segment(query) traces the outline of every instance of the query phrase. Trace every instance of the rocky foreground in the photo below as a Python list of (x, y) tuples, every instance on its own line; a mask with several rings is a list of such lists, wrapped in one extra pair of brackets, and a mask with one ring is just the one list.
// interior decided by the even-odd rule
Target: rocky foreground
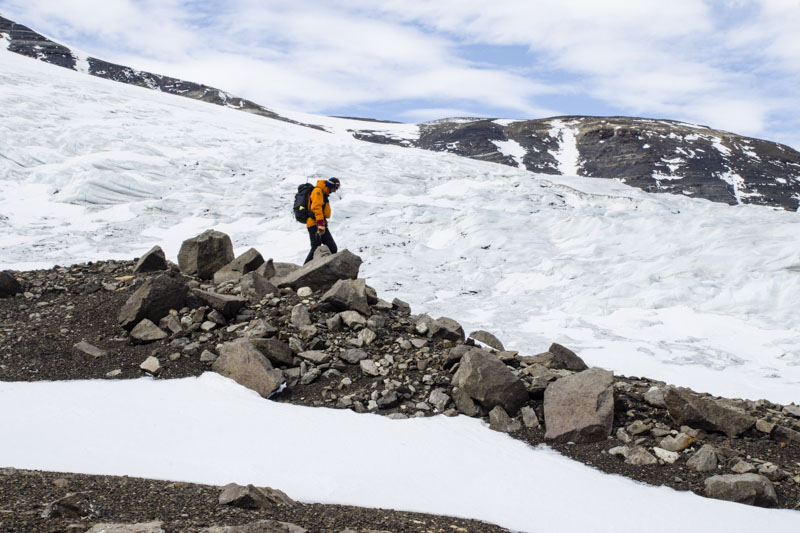
[[(149, 375), (165, 380), (216, 371), (275, 401), (375, 413), (395, 418), (461, 414), (486, 420), (492, 428), (534, 445), (545, 443), (566, 455), (603, 471), (706, 496), (758, 506), (800, 509), (800, 407), (713, 397), (644, 378), (617, 376), (600, 368), (590, 368), (571, 350), (555, 342), (545, 354), (521, 354), (507, 349), (488, 331), (465, 333), (455, 319), (414, 314), (405, 302), (385, 302), (358, 275), (361, 259), (346, 250), (332, 256), (323, 252), (305, 267), (266, 260), (254, 249), (235, 259), (229, 237), (213, 230), (183, 243), (177, 265), (169, 264), (158, 247), (137, 261), (106, 261), (38, 271), (0, 273), (0, 380), (129, 379)], [(293, 502), (276, 487), (211, 487), (98, 476), (61, 475), (5, 469), (0, 474), (0, 530), (84, 530), (101, 522), (160, 522), (147, 531), (198, 531), (271, 519), (295, 526), (258, 525), (246, 531), (334, 531), (375, 529), (393, 531), (495, 531), (494, 526), (446, 518)]]

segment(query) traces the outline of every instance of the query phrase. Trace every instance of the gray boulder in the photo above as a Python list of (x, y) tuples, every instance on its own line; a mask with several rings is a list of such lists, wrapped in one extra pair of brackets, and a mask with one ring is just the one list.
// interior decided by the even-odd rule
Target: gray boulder
[(212, 230), (208, 230), (193, 238), (188, 239), (183, 242), (178, 255), (178, 264), (182, 273), (208, 280), (212, 279), (215, 273), (234, 259), (234, 253), (230, 237), (222, 232)]
[(275, 338), (250, 338), (250, 342), (274, 365), (279, 366), (291, 366), (293, 363), (293, 352), (287, 343)]
[(367, 299), (366, 290), (366, 283), (364, 279), (357, 279), (355, 280), (338, 280), (322, 297), (321, 301), (330, 303), (335, 309), (342, 310), (354, 310), (364, 315), (368, 315), (370, 311)]
[(318, 350), (309, 350), (298, 353), (298, 357), (302, 359), (313, 363), (317, 365), (321, 365), (327, 363), (331, 360), (332, 356), (328, 353), (324, 351)]
[(715, 447), (709, 444), (704, 444), (687, 462), (687, 466), (698, 472), (709, 472), (716, 471), (719, 464), (719, 455)]
[(761, 475), (751, 473), (747, 474), (730, 474), (713, 476), (705, 480), (705, 495), (711, 498), (741, 503), (763, 507), (775, 507), (778, 503), (777, 496), (773, 486), (769, 479)]
[(686, 388), (669, 387), (666, 391), (664, 398), (670, 417), (679, 425), (686, 425), (699, 429), (723, 432), (729, 437), (735, 437), (752, 427), (757, 420), (742, 410), (729, 404), (723, 400), (718, 400), (698, 394)]
[(134, 268), (134, 273), (139, 274), (167, 270), (169, 269), (164, 252), (161, 247), (156, 245), (141, 257), (137, 262)]
[(504, 351), (503, 345), (496, 336), (489, 332), (480, 330), (470, 333), (469, 337), (475, 340), (485, 344), (490, 347), (498, 351)]
[(184, 305), (187, 294), (187, 289), (181, 279), (165, 274), (146, 280), (131, 296), (126, 302), (120, 311), (118, 318), (120, 326), (129, 331), (145, 317), (156, 324), (173, 309), (180, 310)]
[(234, 318), (238, 312), (245, 304), (245, 300), (239, 297), (231, 295), (223, 294), (197, 289), (193, 289), (192, 294), (200, 299), (213, 309), (217, 311), (228, 319)]
[(107, 352), (85, 341), (82, 341), (73, 345), (73, 356), (78, 359), (90, 360), (102, 358), (106, 356)]
[(257, 270), (265, 262), (262, 256), (255, 248), (250, 248), (249, 250), (237, 257), (214, 273), (213, 279), (215, 284), (219, 284), (231, 281), (238, 281), (243, 275)]
[(499, 432), (510, 433), (521, 430), (521, 423), (511, 418), (502, 407), (498, 405), (491, 410), (489, 414), (490, 428), (491, 429)]
[(520, 408), (528, 402), (528, 393), (523, 381), (519, 378), (503, 363), (494, 355), (480, 349), (475, 348), (467, 352), (461, 360), (460, 367), (453, 377), (452, 385), (468, 396), (482, 405), (486, 410), (490, 410), (499, 405), (510, 415), (516, 415)]
[(349, 349), (339, 355), (340, 358), (350, 364), (359, 364), (360, 361), (365, 359), (369, 356), (365, 351), (357, 349)]
[(284, 493), (279, 490), (266, 487), (257, 487), (251, 484), (244, 486), (233, 483), (231, 483), (223, 487), (219, 497), (219, 505), (229, 505), (246, 509), (268, 509), (277, 506), (291, 506), (296, 503)]
[(44, 518), (61, 518), (76, 519), (90, 517), (95, 515), (94, 505), (89, 499), (89, 492), (77, 492), (75, 493), (70, 493), (55, 501), (46, 505), (41, 515)]
[(278, 292), (278, 288), (271, 284), (266, 277), (254, 271), (243, 275), (240, 281), (241, 296), (246, 299), (249, 303), (254, 304), (258, 303), (268, 294), (274, 294)]
[(232, 379), (241, 385), (257, 392), (263, 397), (268, 397), (278, 389), (284, 380), (281, 370), (275, 369), (266, 357), (246, 338), (241, 338), (230, 342), (224, 343), (221, 347), (219, 356), (211, 367), (215, 372)]
[(560, 369), (580, 372), (588, 368), (585, 362), (572, 351), (554, 342), (546, 352), (534, 356), (521, 358), (522, 361), (531, 364), (539, 364), (550, 369)]
[(314, 290), (326, 290), (334, 285), (340, 279), (356, 279), (362, 262), (361, 258), (347, 250), (335, 254), (311, 261), (303, 266), (274, 281), (279, 288), (290, 287), (296, 290), (301, 287), (307, 286)]
[(597, 368), (593, 368), (560, 379), (549, 385), (544, 394), (544, 414), (546, 431), (545, 438), (552, 441), (584, 443), (594, 442), (606, 439), (610, 434), (612, 429), (614, 404), (612, 372)]
[(456, 321), (447, 317), (440, 317), (432, 322), (429, 327), (428, 336), (429, 338), (436, 339), (449, 340), (455, 342), (464, 342), (465, 338), (465, 334), (461, 325)]
[(22, 292), (23, 290), (17, 279), (9, 272), (3, 271), (0, 274), (0, 298), (10, 297)]

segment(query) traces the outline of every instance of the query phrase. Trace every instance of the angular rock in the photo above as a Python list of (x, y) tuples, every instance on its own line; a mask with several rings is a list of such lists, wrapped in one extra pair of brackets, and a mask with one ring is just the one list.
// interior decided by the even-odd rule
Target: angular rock
[(326, 290), (342, 279), (356, 279), (362, 260), (350, 251), (346, 250), (338, 253), (318, 259), (314, 259), (298, 269), (274, 281), (279, 288), (290, 287), (296, 290), (300, 287), (307, 286), (315, 290)]
[(246, 303), (242, 298), (236, 296), (224, 294), (220, 294), (213, 292), (197, 289), (193, 289), (192, 294), (200, 299), (213, 309), (219, 312), (228, 319), (235, 318), (240, 310)]
[(393, 309), (405, 315), (409, 315), (411, 313), (411, 309), (409, 304), (395, 297), (391, 303)]
[(160, 320), (158, 324), (160, 328), (166, 331), (173, 333), (180, 333), (183, 329), (181, 324), (177, 317), (170, 314)]
[(356, 349), (349, 349), (339, 355), (340, 358), (350, 364), (357, 364), (368, 357), (368, 354), (362, 350)]
[(661, 440), (659, 446), (664, 449), (669, 451), (676, 452), (681, 451), (689, 447), (694, 441), (694, 439), (685, 433), (680, 433), (675, 436), (668, 436)]
[(310, 318), (308, 307), (301, 303), (296, 305), (292, 309), (290, 319), (291, 323), (297, 328), (301, 328), (306, 326), (310, 326), (312, 322)]
[(471, 332), (468, 337), (483, 343), (492, 348), (498, 351), (504, 351), (503, 345), (496, 336), (489, 332), (481, 330)]
[(584, 443), (604, 440), (610, 435), (612, 428), (614, 404), (613, 387), (613, 373), (597, 368), (592, 368), (553, 382), (544, 393), (544, 414), (546, 431), (545, 438), (552, 441)]
[(184, 305), (187, 294), (187, 289), (183, 282), (175, 277), (165, 274), (146, 280), (129, 298), (120, 311), (118, 321), (123, 328), (129, 331), (145, 317), (156, 324), (168, 314), (171, 309), (180, 310)]
[(342, 310), (353, 310), (367, 316), (370, 312), (366, 294), (366, 283), (364, 279), (357, 279), (355, 280), (338, 280), (322, 297), (321, 301), (330, 303), (335, 309)]
[(525, 427), (530, 428), (537, 429), (541, 428), (541, 425), (537, 415), (534, 409), (529, 406), (523, 406), (520, 411), (522, 417), (522, 421)]
[(229, 505), (246, 509), (268, 509), (278, 506), (291, 506), (296, 505), (294, 501), (281, 491), (276, 489), (257, 487), (251, 484), (243, 486), (234, 483), (230, 483), (222, 488), (219, 498), (219, 504), (224, 505)]
[(164, 252), (160, 246), (156, 245), (141, 257), (137, 262), (134, 268), (134, 273), (138, 274), (145, 273), (168, 270), (169, 269)]
[(441, 317), (432, 322), (428, 333), (428, 337), (434, 339), (449, 340), (455, 342), (464, 342), (465, 338), (465, 334), (461, 325), (453, 319), (445, 317)]
[(466, 415), (472, 417), (478, 416), (480, 413), (480, 409), (469, 395), (462, 389), (456, 387), (453, 391), (453, 400), (457, 410)]
[(264, 319), (258, 319), (251, 322), (248, 330), (246, 331), (245, 336), (252, 338), (262, 338), (274, 336), (278, 331), (274, 326)]
[(71, 493), (47, 505), (41, 515), (44, 518), (63, 518), (76, 519), (88, 517), (95, 515), (95, 510), (93, 505), (89, 499), (89, 492), (78, 492), (76, 493)]
[(706, 444), (697, 451), (687, 462), (687, 466), (698, 472), (709, 472), (716, 471), (719, 464), (719, 456), (715, 447), (709, 444)]
[(757, 420), (742, 410), (727, 404), (723, 401), (702, 396), (688, 389), (683, 388), (669, 387), (665, 394), (665, 401), (670, 417), (678, 424), (686, 424), (696, 428), (712, 431), (724, 432), (728, 437), (736, 437), (753, 426)]
[(376, 377), (380, 375), (380, 372), (376, 364), (373, 360), (369, 359), (362, 359), (359, 363), (361, 369), (364, 374), (370, 376)]
[(498, 405), (489, 412), (490, 429), (500, 432), (509, 433), (521, 430), (521, 425), (518, 421), (511, 419), (504, 409)]
[(672, 464), (679, 459), (679, 455), (677, 452), (666, 450), (662, 448), (658, 447), (654, 447), (653, 451), (657, 458), (669, 464)]
[(249, 303), (254, 304), (259, 303), (267, 294), (276, 294), (279, 289), (270, 283), (267, 278), (256, 272), (250, 272), (242, 276), (240, 282), (241, 296), (246, 299)]
[(338, 314), (342, 321), (345, 325), (352, 328), (357, 325), (366, 325), (366, 319), (360, 314), (356, 311), (345, 311)]
[(324, 351), (314, 350), (300, 352), (298, 355), (300, 358), (313, 363), (316, 365), (321, 365), (329, 362), (332, 358), (331, 354)]
[(535, 363), (540, 364), (550, 369), (560, 369), (569, 370), (575, 372), (580, 372), (588, 368), (585, 362), (572, 351), (554, 342), (550, 347), (547, 352), (542, 353), (535, 356), (522, 358), (524, 362), (531, 364)]
[(282, 372), (278, 369), (274, 369), (268, 359), (257, 349), (253, 345), (249, 339), (241, 338), (230, 342), (224, 343), (221, 347), (219, 356), (212, 366), (214, 371), (224, 376), (231, 378), (241, 385), (257, 392), (263, 397), (268, 397), (278, 389), (284, 381)]
[(766, 463), (759, 466), (757, 473), (766, 477), (771, 481), (781, 481), (787, 477), (787, 473), (776, 465), (770, 463)]
[(744, 474), (753, 472), (757, 469), (754, 465), (746, 461), (740, 459), (732, 466), (731, 470), (737, 474)]
[(100, 523), (96, 524), (86, 531), (86, 533), (164, 533), (163, 522), (155, 520), (150, 522), (129, 524), (117, 523)]
[(158, 359), (154, 356), (149, 356), (145, 361), (141, 363), (139, 367), (140, 369), (153, 375), (157, 374), (161, 367)]
[(643, 446), (617, 446), (607, 451), (610, 455), (623, 457), (626, 464), (637, 466), (645, 466), (658, 464), (658, 459), (647, 451)]
[(2, 271), (0, 273), (0, 298), (10, 297), (23, 292), (22, 287), (14, 276), (10, 272)]
[[(273, 259), (269, 259), (254, 270), (254, 272), (268, 280), (270, 280), (276, 276), (276, 266)], [(295, 265), (291, 265), (291, 267), (283, 267), (287, 273), (292, 270), (299, 268), (299, 266)]]
[(800, 443), (800, 432), (794, 430), (780, 425), (776, 425), (771, 435), (772, 439), (783, 443), (787, 443), (791, 442)]
[(249, 523), (235, 526), (214, 526), (200, 530), (200, 533), (308, 533), (308, 530), (291, 523), (265, 519)]
[(755, 426), (756, 430), (767, 435), (771, 434), (776, 425), (776, 424), (771, 422), (765, 418), (757, 419)]
[(234, 259), (234, 253), (230, 237), (224, 233), (213, 230), (208, 230), (193, 238), (188, 239), (183, 242), (178, 255), (178, 261), (181, 272), (187, 275), (194, 276), (206, 280), (212, 279), (215, 273)]
[(223, 266), (213, 274), (213, 279), (215, 284), (221, 284), (230, 281), (237, 281), (241, 279), (243, 275), (255, 271), (264, 263), (264, 259), (258, 251), (251, 247), (250, 249)]
[(107, 355), (106, 351), (94, 346), (86, 341), (82, 341), (73, 345), (73, 355), (77, 358), (89, 360), (98, 359)]
[(143, 319), (131, 330), (130, 335), (132, 341), (136, 344), (144, 344), (168, 338), (168, 334), (156, 326), (153, 322), (148, 319)]
[(258, 338), (250, 338), (250, 342), (275, 366), (291, 366), (293, 363), (293, 353), (290, 347), (286, 342), (273, 338), (266, 339)]
[(775, 507), (778, 503), (777, 496), (770, 480), (761, 475), (749, 473), (751, 474), (730, 474), (713, 476), (705, 480), (705, 496), (712, 498), (764, 507)]
[(503, 407), (508, 414), (516, 415), (520, 408), (528, 402), (528, 393), (524, 382), (494, 355), (480, 349), (475, 348), (467, 352), (461, 360), (459, 369), (452, 378), (452, 385), (465, 393), (471, 398), (481, 404), (485, 409), (490, 410), (499, 405)]
[(446, 393), (445, 389), (441, 388), (437, 388), (430, 392), (428, 401), (436, 410), (440, 412), (444, 412), (451, 400), (450, 396)]
[(377, 336), (375, 332), (368, 328), (363, 328), (358, 334), (358, 339), (365, 345), (369, 345), (376, 340)]
[(652, 406), (662, 408), (666, 408), (667, 406), (664, 399), (665, 393), (665, 388), (653, 386), (644, 394), (644, 398), (647, 403)]

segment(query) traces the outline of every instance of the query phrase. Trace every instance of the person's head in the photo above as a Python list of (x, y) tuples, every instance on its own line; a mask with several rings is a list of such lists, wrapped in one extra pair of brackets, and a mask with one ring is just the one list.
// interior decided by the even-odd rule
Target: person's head
[(336, 177), (332, 177), (327, 180), (326, 181), (326, 185), (330, 192), (335, 192), (340, 188), (341, 184), (340, 180)]

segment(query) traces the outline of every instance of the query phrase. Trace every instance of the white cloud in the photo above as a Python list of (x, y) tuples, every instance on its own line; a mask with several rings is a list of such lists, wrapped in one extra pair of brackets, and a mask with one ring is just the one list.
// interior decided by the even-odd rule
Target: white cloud
[[(601, 102), (616, 113), (655, 116), (701, 122), (754, 135), (786, 134), (787, 123), (799, 123), (797, 106), (786, 103), (800, 80), (800, 2), (794, 0), (622, 0), (598, 2), (594, 0), (496, 0), (489, 5), (482, 0), (350, 0), (346, 1), (282, 0), (232, 0), (225, 2), (194, 0), (72, 0), (0, 0), (0, 11), (105, 59), (213, 85), (270, 106), (296, 108), (315, 112), (383, 102), (421, 100), (410, 104), (415, 110), (445, 107), (460, 109), (501, 109), (509, 117), (533, 118), (547, 114), (595, 114), (591, 102)], [(497, 66), (463, 57), (460, 46), (514, 46), (529, 50), (529, 64)], [(557, 95), (569, 94), (570, 108), (553, 110)]]

